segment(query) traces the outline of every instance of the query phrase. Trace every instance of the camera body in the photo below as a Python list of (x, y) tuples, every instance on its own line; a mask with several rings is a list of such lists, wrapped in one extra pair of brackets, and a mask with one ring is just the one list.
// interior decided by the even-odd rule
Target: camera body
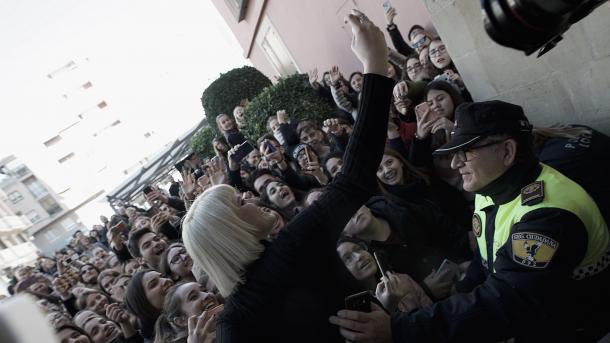
[(523, 51), (527, 56), (539, 50), (538, 57), (551, 50), (563, 39), (563, 35), (572, 25), (588, 15), (608, 0), (481, 0), (481, 5), (483, 12), (484, 26), (489, 36), (498, 44)]

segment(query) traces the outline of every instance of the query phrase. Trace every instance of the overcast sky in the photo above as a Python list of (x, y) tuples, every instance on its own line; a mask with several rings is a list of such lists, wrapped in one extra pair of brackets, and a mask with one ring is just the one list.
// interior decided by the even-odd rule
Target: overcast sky
[[(146, 149), (149, 154), (160, 149), (164, 143), (179, 136), (202, 119), (200, 97), (204, 88), (222, 72), (247, 63), (232, 33), (209, 0), (51, 0), (0, 0), (0, 158), (13, 153), (33, 168), (41, 178), (45, 179), (45, 151), (41, 143), (49, 138), (60, 121), (65, 121), (78, 113), (61, 113), (56, 106), (60, 92), (46, 75), (70, 61), (88, 59), (95, 86), (101, 86), (114, 114), (119, 113), (126, 128), (141, 136), (144, 129), (156, 132), (157, 139), (151, 140), (151, 146), (141, 147), (133, 157), (135, 164)], [(109, 151), (123, 153), (130, 142), (115, 142), (104, 147)], [(50, 180), (58, 175), (49, 175)]]

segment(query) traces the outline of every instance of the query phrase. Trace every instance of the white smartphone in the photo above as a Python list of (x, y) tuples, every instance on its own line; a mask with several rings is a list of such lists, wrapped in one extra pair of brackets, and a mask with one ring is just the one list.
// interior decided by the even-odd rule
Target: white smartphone
[(436, 272), (437, 276), (439, 274), (447, 274), (446, 278), (456, 281), (459, 279), (461, 273), (458, 265), (454, 262), (448, 259), (444, 259), (440, 266)]

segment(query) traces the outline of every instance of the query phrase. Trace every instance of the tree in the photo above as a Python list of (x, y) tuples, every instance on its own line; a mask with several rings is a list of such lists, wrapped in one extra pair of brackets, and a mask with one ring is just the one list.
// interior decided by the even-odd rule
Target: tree
[(262, 91), (266, 87), (272, 84), (270, 80), (263, 74), (255, 68), (249, 66), (239, 67), (222, 74), (205, 89), (202, 95), (201, 100), (208, 121), (216, 132), (215, 118), (218, 114), (224, 113), (232, 116), (233, 109), (244, 99), (252, 99)]
[(267, 87), (254, 98), (249, 103), (245, 109), (245, 117), (246, 125), (241, 131), (250, 140), (255, 141), (261, 136), (267, 132), (266, 127), (266, 122), (269, 115), (273, 115), (279, 110), (285, 110), (289, 116), (291, 120), (295, 121), (307, 119), (316, 121), (320, 123), (325, 119), (330, 118), (334, 113), (329, 104), (316, 94), (309, 84), (307, 75), (303, 74), (295, 74), (280, 79), (278, 83)]
[(201, 156), (206, 157), (211, 157), (215, 155), (212, 142), (214, 138), (217, 134), (210, 126), (206, 126), (201, 129), (195, 134), (191, 138), (189, 143), (191, 148), (191, 151)]

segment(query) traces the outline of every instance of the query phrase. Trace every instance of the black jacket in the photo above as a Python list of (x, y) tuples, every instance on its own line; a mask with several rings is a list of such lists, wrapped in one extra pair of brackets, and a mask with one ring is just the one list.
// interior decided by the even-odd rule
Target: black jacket
[(245, 283), (237, 287), (226, 301), (224, 310), (217, 320), (216, 339), (218, 343), (237, 342), (343, 342), (336, 327), (328, 323), (328, 317), (344, 307), (344, 298), (361, 289), (359, 284), (344, 266), (336, 251), (336, 244), (342, 229), (356, 211), (376, 190), (376, 171), (382, 156), (393, 83), (392, 79), (368, 73), (364, 78), (363, 91), (365, 95), (360, 108), (360, 113), (346, 155), (342, 171), (338, 174), (319, 200), (296, 216), (279, 235), (273, 243), (267, 246), (261, 257), (248, 267), (245, 276)]

